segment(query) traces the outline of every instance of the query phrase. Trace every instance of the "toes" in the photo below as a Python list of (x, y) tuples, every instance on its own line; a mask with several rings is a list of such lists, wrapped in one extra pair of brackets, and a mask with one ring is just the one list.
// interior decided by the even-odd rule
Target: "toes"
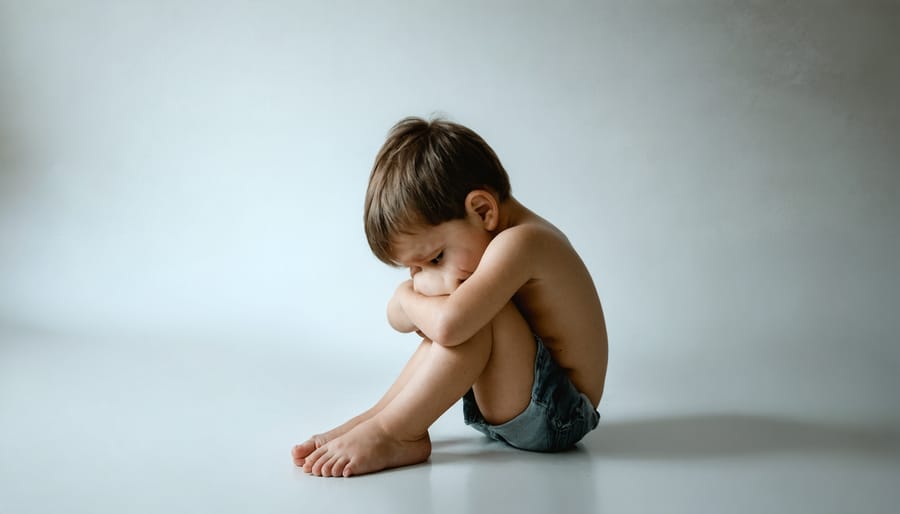
[(309, 453), (304, 451), (301, 445), (296, 445), (291, 449), (292, 458), (296, 466), (303, 466), (305, 458)]
[(333, 472), (333, 465), (338, 461), (339, 457), (336, 455), (331, 455), (327, 460), (323, 458), (324, 462), (320, 469), (321, 473), (321, 476), (326, 477), (337, 476)]
[(343, 476), (344, 471), (346, 467), (349, 462), (349, 458), (345, 457), (340, 457), (334, 461), (331, 467), (331, 476), (335, 477), (339, 477)]
[(351, 465), (348, 463), (344, 468), (342, 474), (343, 477), (347, 478), (353, 475), (353, 472), (351, 468)]
[(303, 467), (304, 471), (308, 473), (312, 473), (314, 466), (318, 463), (321, 467), (321, 462), (319, 462), (323, 456), (328, 452), (325, 446), (323, 446), (315, 450), (307, 456), (304, 460)]
[(311, 468), (311, 474), (318, 476), (323, 476), (322, 469), (325, 463), (329, 461), (332, 456), (330, 454), (326, 454), (318, 458)]
[(321, 445), (316, 444), (316, 441), (312, 438), (300, 444), (294, 446), (292, 450), (292, 454), (295, 460), (299, 460), (301, 461), (308, 456)]
[(315, 474), (326, 477), (329, 476), (330, 466), (333, 461), (335, 457), (334, 455), (329, 455), (322, 458), (321, 463), (318, 469), (318, 473)]

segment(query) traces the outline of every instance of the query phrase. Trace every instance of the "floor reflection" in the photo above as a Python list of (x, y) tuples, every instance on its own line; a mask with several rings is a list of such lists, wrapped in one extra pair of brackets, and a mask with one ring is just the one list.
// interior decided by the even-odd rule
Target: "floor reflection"
[(431, 460), (434, 466), (457, 462), (469, 461), (472, 465), (466, 466), (464, 511), (469, 512), (483, 512), (493, 507), (483, 503), (486, 498), (493, 498), (502, 501), (502, 512), (559, 512), (562, 505), (577, 506), (577, 512), (595, 512), (596, 508), (594, 491), (595, 479), (591, 452), (581, 445), (569, 451), (551, 454), (530, 452), (513, 449), (501, 443), (483, 438), (479, 441), (468, 438), (464, 442), (464, 451), (454, 448), (453, 442), (437, 444)]
[(860, 427), (814, 422), (777, 416), (734, 414), (703, 414), (695, 415), (644, 418), (627, 420), (602, 420), (598, 429), (584, 440), (583, 446), (599, 458), (608, 457), (646, 459), (676, 459), (724, 457), (755, 454), (765, 454), (789, 452), (818, 453), (838, 452), (863, 454), (870, 457), (897, 458), (900, 438), (895, 427)]

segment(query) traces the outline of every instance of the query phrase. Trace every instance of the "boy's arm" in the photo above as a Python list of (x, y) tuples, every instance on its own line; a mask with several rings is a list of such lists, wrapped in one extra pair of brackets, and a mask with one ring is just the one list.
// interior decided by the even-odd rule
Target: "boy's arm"
[(413, 332), (419, 330), (411, 321), (403, 308), (400, 298), (407, 285), (412, 289), (412, 280), (408, 280), (400, 285), (388, 304), (387, 311), (387, 315), (390, 326), (399, 332), (404, 333)]
[(540, 261), (544, 251), (541, 242), (547, 240), (533, 228), (517, 227), (500, 233), (489, 244), (474, 273), (448, 296), (426, 297), (415, 292), (410, 284), (403, 283), (396, 296), (408, 320), (433, 341), (444, 346), (455, 346), (468, 340), (493, 319), (523, 285), (534, 277), (535, 263)]
[(437, 273), (410, 268), (410, 275), (412, 279), (400, 284), (388, 304), (387, 315), (390, 326), (401, 333), (417, 332), (421, 337), (427, 337), (409, 318), (403, 308), (399, 298), (406, 290), (411, 290), (421, 295), (428, 296), (444, 296), (454, 292), (459, 285), (458, 279), (447, 282), (446, 278)]

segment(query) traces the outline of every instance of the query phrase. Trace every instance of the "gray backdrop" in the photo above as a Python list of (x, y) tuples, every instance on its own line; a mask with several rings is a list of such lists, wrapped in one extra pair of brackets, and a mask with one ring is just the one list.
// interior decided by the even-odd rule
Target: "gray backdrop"
[(897, 2), (678, 1), (674, 2), (231, 2), (3, 1), (0, 11), (0, 334), (40, 333), (115, 338), (120, 345), (198, 342), (294, 347), (319, 368), (354, 360), (376, 373), (394, 373), (414, 342), (393, 334), (384, 320), (384, 304), (403, 273), (387, 269), (370, 255), (361, 228), (362, 200), (372, 160), (389, 126), (404, 115), (440, 112), (477, 130), (492, 144), (510, 173), (516, 197), (567, 232), (593, 273), (607, 312), (611, 349), (607, 406), (649, 412), (681, 406), (787, 412), (799, 402), (828, 419), (898, 423), (898, 221), (900, 8)]

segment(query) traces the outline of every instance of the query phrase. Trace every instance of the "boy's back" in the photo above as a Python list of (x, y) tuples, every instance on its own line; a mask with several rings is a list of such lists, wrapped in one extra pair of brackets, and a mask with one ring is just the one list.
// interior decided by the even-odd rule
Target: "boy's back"
[(531, 328), (540, 338), (558, 364), (564, 369), (575, 386), (590, 398), (596, 409), (602, 396), (605, 380), (608, 353), (606, 328), (601, 303), (588, 270), (564, 234), (550, 223), (523, 206), (518, 219), (512, 220), (508, 235), (530, 240), (525, 246), (531, 250), (519, 257), (531, 261), (534, 274), (514, 295), (513, 300)]

